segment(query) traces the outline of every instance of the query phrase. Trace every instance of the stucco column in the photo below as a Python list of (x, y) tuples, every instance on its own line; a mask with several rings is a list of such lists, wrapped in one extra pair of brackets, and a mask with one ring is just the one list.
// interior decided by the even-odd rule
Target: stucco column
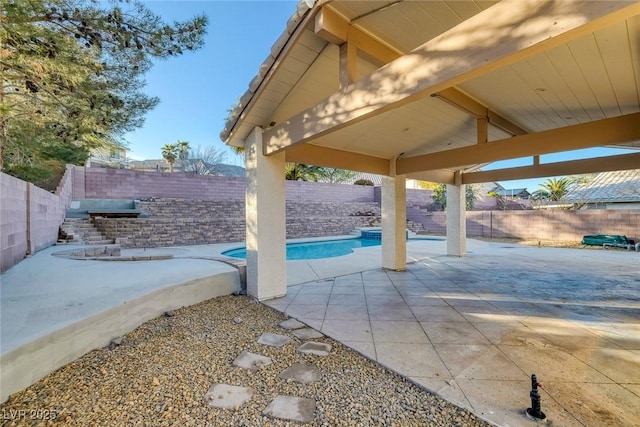
[(382, 222), (382, 267), (391, 270), (406, 270), (406, 180), (404, 175), (395, 175), (395, 160), (392, 160), (391, 176), (386, 176), (382, 178), (381, 200)]
[(262, 153), (262, 128), (256, 127), (245, 141), (246, 189), (246, 237), (247, 259), (247, 293), (261, 300), (279, 297), (286, 295), (286, 255), (285, 251), (286, 239), (285, 180), (284, 176), (285, 152), (266, 157)]
[(462, 257), (466, 255), (466, 189), (462, 182), (462, 171), (455, 171), (455, 185), (447, 185), (446, 209), (447, 229), (447, 255)]

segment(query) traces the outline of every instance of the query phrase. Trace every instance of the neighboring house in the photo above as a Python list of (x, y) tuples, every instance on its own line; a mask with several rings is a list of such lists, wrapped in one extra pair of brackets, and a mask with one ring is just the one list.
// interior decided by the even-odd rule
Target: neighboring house
[[(245, 169), (239, 166), (220, 163), (210, 164), (205, 162), (201, 159), (189, 159), (187, 160), (176, 160), (173, 167), (173, 172), (189, 173), (201, 175), (227, 176), (236, 177), (245, 177)], [(165, 159), (152, 159), (140, 161), (129, 161), (128, 168), (136, 170), (151, 171), (158, 171), (165, 172), (169, 170), (169, 166)]]
[(165, 159), (151, 159), (149, 160), (144, 160), (140, 161), (136, 160), (133, 160), (128, 163), (128, 168), (130, 169), (148, 171), (168, 171), (169, 167)]
[(640, 209), (640, 169), (623, 171), (605, 172), (597, 174), (594, 179), (587, 183), (578, 185), (568, 193), (566, 200), (580, 209)]
[(502, 198), (519, 199), (529, 199), (531, 195), (526, 188), (508, 189), (503, 188), (502, 186), (498, 186), (489, 191), (493, 193)]
[(123, 168), (127, 162), (127, 149), (123, 147), (106, 147), (104, 148), (95, 148), (91, 150), (90, 155), (86, 162), (86, 167), (97, 166), (101, 166), (118, 167)]

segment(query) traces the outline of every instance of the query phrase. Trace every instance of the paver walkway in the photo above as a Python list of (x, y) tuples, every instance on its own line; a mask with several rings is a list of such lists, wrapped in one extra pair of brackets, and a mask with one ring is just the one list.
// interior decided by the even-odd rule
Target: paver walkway
[(289, 287), (287, 297), (265, 302), (423, 386), (493, 422), (502, 426), (536, 424), (523, 418), (523, 411), (529, 406), (530, 376), (534, 372), (542, 383), (542, 409), (554, 424), (563, 426), (640, 425), (640, 255), (633, 253), (620, 254), (607, 251), (537, 249), (508, 244), (490, 254), (470, 253), (466, 258), (436, 257), (408, 266), (407, 272), (395, 272), (378, 269)]
[[(289, 421), (308, 423), (313, 420), (316, 407), (316, 400), (295, 396), (277, 395), (262, 412), (265, 415)], [(254, 393), (251, 388), (224, 384), (213, 384), (204, 397), (210, 406), (216, 408), (234, 410), (251, 399)], [(320, 370), (314, 366), (304, 365), (299, 363), (295, 363), (279, 374), (280, 378), (294, 381), (304, 384), (311, 384), (320, 380), (321, 376)], [(267, 366), (273, 364), (271, 358), (243, 350), (232, 365), (256, 372)], [(320, 356), (328, 356), (332, 345), (308, 341), (298, 347), (298, 352)], [(277, 334), (265, 333), (256, 340), (260, 344), (273, 347), (282, 347), (292, 341), (290, 336)], [(294, 319), (289, 319), (280, 323), (279, 326), (294, 333), (304, 329), (315, 334), (306, 333), (317, 338), (324, 336), (311, 328), (305, 328), (304, 324)]]

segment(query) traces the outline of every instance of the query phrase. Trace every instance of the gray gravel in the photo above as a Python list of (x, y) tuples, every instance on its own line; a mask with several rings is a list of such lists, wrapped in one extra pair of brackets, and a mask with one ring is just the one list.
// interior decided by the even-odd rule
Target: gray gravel
[[(307, 425), (328, 426), (338, 425), (367, 426), (389, 425), (406, 426), (489, 426), (469, 412), (439, 398), (344, 346), (326, 337), (315, 340), (333, 346), (329, 356), (320, 357), (295, 351), (304, 342), (277, 325), (287, 318), (283, 314), (244, 296), (226, 296), (175, 311), (172, 317), (161, 316), (144, 324), (124, 337), (119, 345), (95, 350), (44, 378), (24, 391), (16, 393), (1, 407), (4, 425), (25, 425), (114, 426), (118, 425), (187, 426), (276, 426), (293, 424), (261, 414), (278, 394), (314, 399), (316, 403), (315, 419)], [(205, 395), (214, 382), (252, 388), (255, 392), (251, 400), (235, 411), (208, 407)], [(321, 380), (311, 385), (278, 378), (280, 373), (295, 363), (316, 366), (322, 372)], [(274, 362), (258, 371), (244, 370), (231, 364), (243, 350), (269, 357)], [(269, 347), (255, 342), (264, 333), (288, 335), (293, 339), (283, 347)]]

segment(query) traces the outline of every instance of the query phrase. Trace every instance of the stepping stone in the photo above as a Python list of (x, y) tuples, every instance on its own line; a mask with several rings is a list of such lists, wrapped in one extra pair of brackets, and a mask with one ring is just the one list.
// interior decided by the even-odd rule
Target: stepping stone
[(298, 329), (302, 328), (306, 326), (305, 324), (295, 319), (291, 318), (290, 319), (283, 321), (279, 323), (279, 326), (285, 329), (291, 330)]
[(213, 384), (205, 395), (205, 399), (210, 407), (226, 409), (236, 409), (251, 398), (254, 392), (251, 388), (234, 386), (225, 384)]
[(305, 398), (301, 398), (293, 396), (278, 395), (264, 410), (261, 414), (277, 418), (287, 420), (296, 421), (302, 423), (310, 423), (313, 419), (316, 405), (314, 400)]
[(292, 331), (292, 334), (298, 338), (303, 340), (319, 338), (324, 337), (324, 335), (316, 330), (311, 328), (301, 328), (303, 329), (299, 329)]
[(309, 341), (300, 346), (296, 351), (307, 354), (312, 354), (320, 356), (327, 356), (331, 350), (332, 346), (329, 344), (322, 343)]
[(249, 370), (256, 371), (268, 365), (272, 364), (272, 359), (268, 357), (260, 355), (245, 351), (242, 351), (238, 357), (234, 360), (233, 365)]
[(311, 384), (316, 382), (320, 380), (321, 376), (321, 372), (318, 368), (314, 366), (305, 365), (298, 363), (296, 363), (291, 366), (280, 373), (278, 377), (285, 380), (290, 379), (299, 383), (306, 384)]
[(257, 342), (260, 344), (277, 347), (281, 347), (287, 344), (291, 341), (291, 338), (287, 336), (267, 333), (263, 333), (260, 337)]

